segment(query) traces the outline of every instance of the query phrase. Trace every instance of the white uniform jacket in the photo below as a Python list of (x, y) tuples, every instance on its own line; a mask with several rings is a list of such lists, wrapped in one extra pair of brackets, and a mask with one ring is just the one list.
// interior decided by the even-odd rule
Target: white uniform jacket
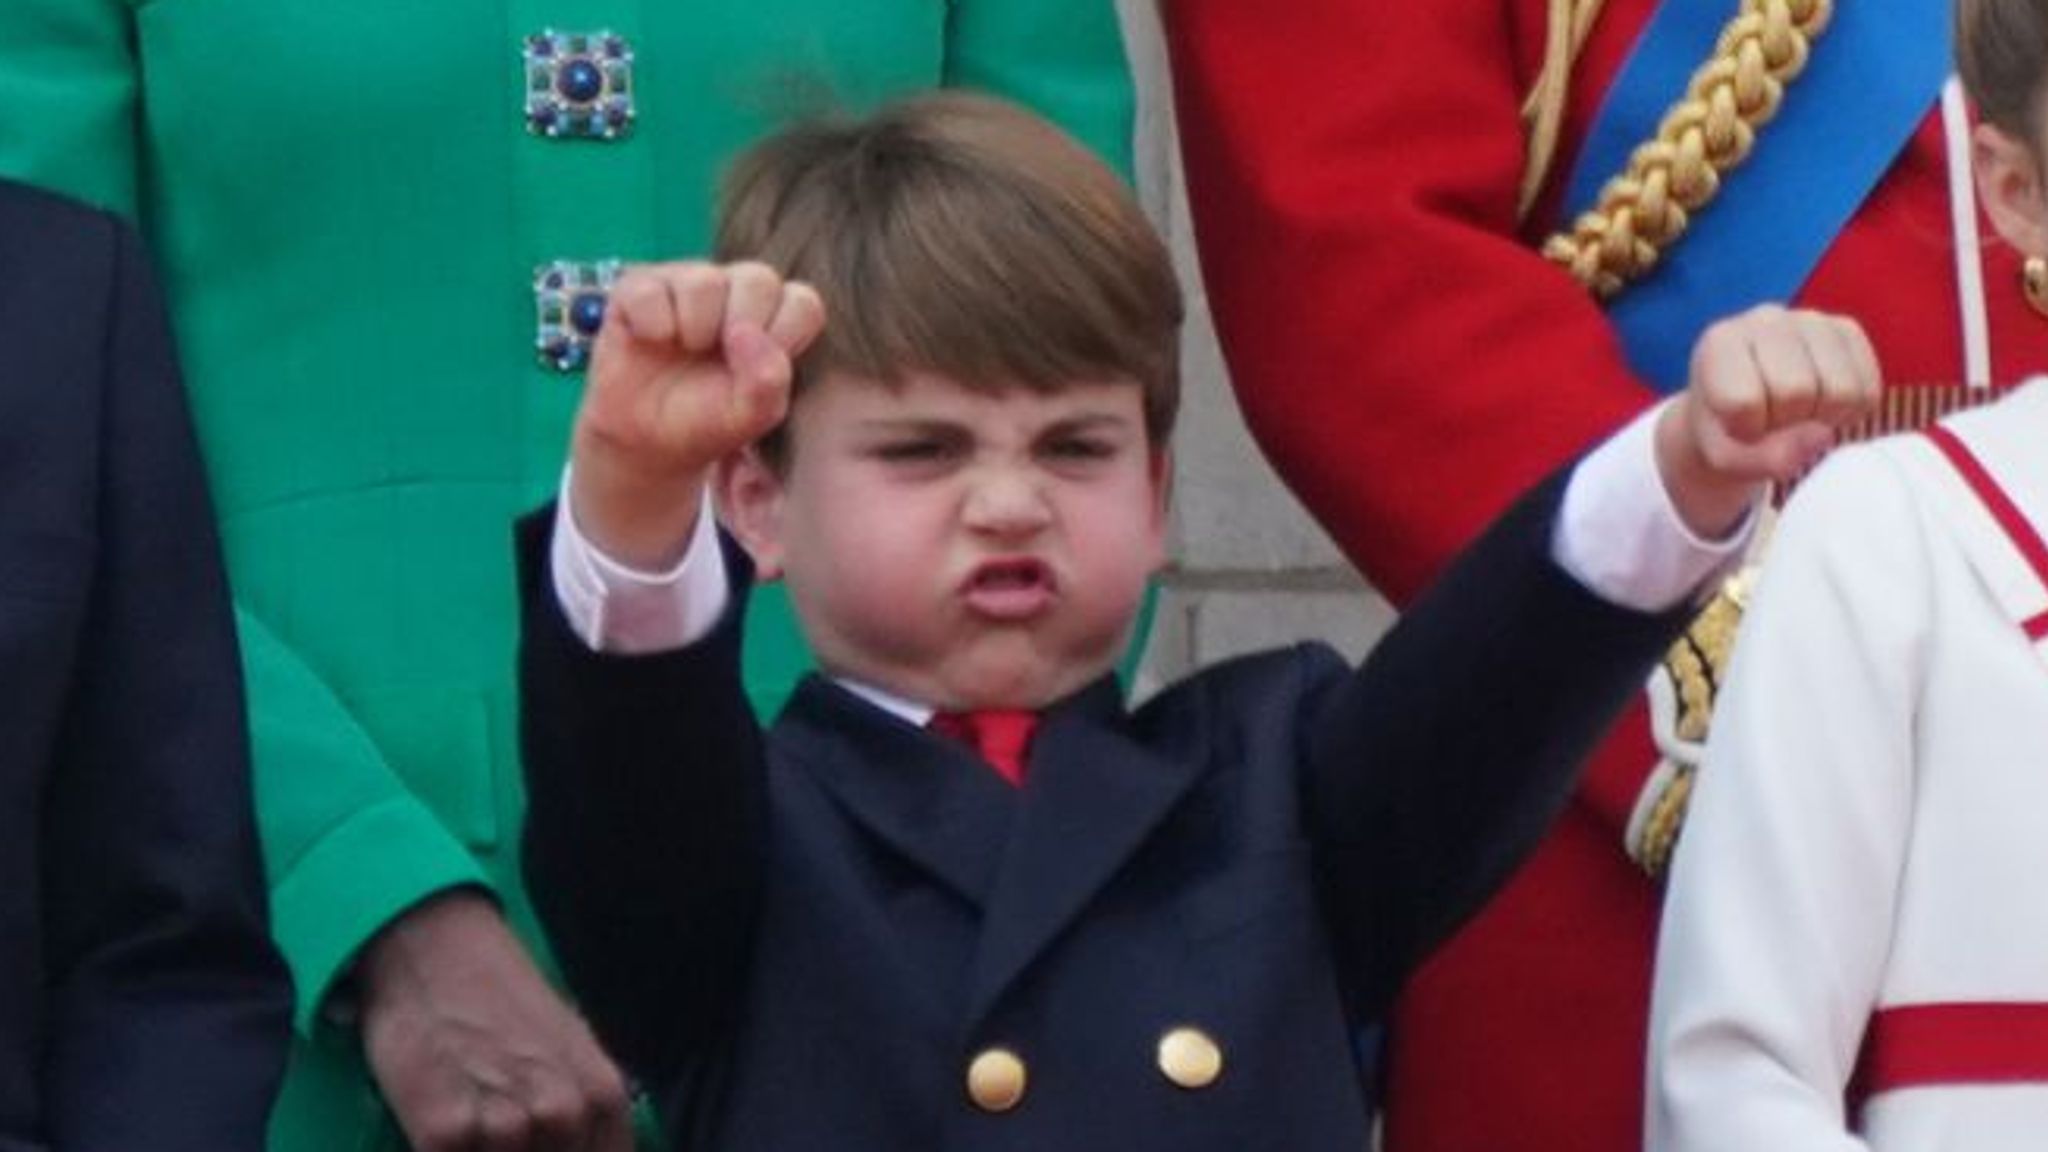
[(1933, 434), (1894, 438), (1837, 452), (1806, 483), (1786, 512), (1733, 660), (1665, 906), (1653, 1001), (1646, 1129), (1650, 1152), (1817, 1152), (1824, 1149), (1995, 1152), (2048, 1147), (2048, 852), (2048, 567), (2037, 537), (2048, 536), (2048, 381), (2035, 381), (2002, 401), (1938, 426), (2009, 504), (1975, 487)]

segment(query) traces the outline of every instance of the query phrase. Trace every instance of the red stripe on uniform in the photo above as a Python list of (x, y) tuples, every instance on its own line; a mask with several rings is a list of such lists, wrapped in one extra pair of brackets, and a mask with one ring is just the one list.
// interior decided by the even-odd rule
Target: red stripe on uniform
[[(1928, 428), (1925, 434), (1943, 452), (1973, 490), (2018, 549), (2044, 585), (2048, 585), (2048, 545), (1974, 454), (1947, 428), (1938, 425)], [(2047, 629), (2048, 613), (2027, 622), (2028, 634), (2038, 640), (2046, 633), (2035, 631), (2037, 625)]]
[(1922, 1004), (1881, 1009), (1873, 1015), (1866, 1030), (1851, 1093), (1857, 1101), (1887, 1090), (1934, 1085), (2048, 1082), (2048, 1003), (1987, 1002)]

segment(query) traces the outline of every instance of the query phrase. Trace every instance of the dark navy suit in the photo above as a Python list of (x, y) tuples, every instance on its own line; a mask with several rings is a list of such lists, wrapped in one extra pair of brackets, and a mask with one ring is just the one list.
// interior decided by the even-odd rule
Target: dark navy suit
[[(1561, 477), (1531, 495), (1353, 671), (1325, 646), (1307, 645), (1230, 662), (1196, 675), (1132, 712), (1107, 679), (1047, 712), (1030, 751), (1028, 785), (1015, 792), (956, 743), (900, 721), (823, 678), (808, 681), (765, 735), (754, 725), (738, 682), (738, 604), (710, 637), (679, 652), (642, 658), (591, 655), (566, 628), (546, 581), (546, 518), (523, 528), (526, 618), (522, 665), (531, 807), (524, 850), (532, 889), (568, 974), (604, 1040), (659, 1093), (680, 1146), (734, 1152), (897, 1152), (964, 1149), (1363, 1152), (1369, 1138), (1351, 1025), (1377, 1018), (1407, 973), (1504, 879), (1568, 796), (1579, 761), (1681, 622), (1611, 608), (1555, 568), (1547, 552)], [(979, 1108), (966, 1089), (969, 1064), (993, 1047), (1013, 1052), (1029, 1079), (1008, 1112)], [(1199, 1028), (1223, 1058), (1207, 1086), (1184, 1088), (1161, 1071), (1160, 1038), (1181, 1027)]]
[(0, 1152), (257, 1152), (285, 1055), (290, 997), (286, 974), (268, 942), (261, 871), (254, 835), (238, 660), (212, 516), (159, 303), (134, 237), (110, 216), (0, 181), (0, 776)]

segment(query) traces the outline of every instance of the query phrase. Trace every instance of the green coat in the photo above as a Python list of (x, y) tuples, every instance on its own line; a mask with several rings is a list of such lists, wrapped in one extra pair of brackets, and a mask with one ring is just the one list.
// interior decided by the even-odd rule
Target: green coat
[[(515, 608), (509, 524), (555, 487), (581, 380), (538, 365), (533, 269), (549, 259), (654, 258), (703, 252), (721, 164), (780, 118), (830, 99), (855, 107), (940, 82), (985, 87), (1037, 104), (1128, 170), (1132, 97), (1112, 0), (801, 0), (794, 4), (539, 0), (0, 0), (0, 172), (60, 187), (137, 216), (162, 262), (222, 522), (248, 672), (258, 800), (277, 936), (296, 980), (299, 1039), (271, 1135), (282, 1152), (397, 1146), (349, 1029), (328, 1022), (322, 1003), (367, 936), (424, 895), (457, 884), (489, 885), (527, 939), (536, 938), (513, 852), (522, 809), (513, 680)], [(637, 124), (625, 141), (550, 140), (526, 131), (522, 44), (545, 29), (619, 32), (633, 48)], [(757, 699), (776, 704), (802, 659), (785, 607), (771, 603), (753, 633), (773, 659), (750, 670)]]

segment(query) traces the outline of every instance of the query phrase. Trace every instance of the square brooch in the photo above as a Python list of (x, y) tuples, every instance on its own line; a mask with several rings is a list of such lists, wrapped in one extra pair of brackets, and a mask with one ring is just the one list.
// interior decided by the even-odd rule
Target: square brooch
[(567, 374), (584, 368), (592, 341), (601, 327), (609, 292), (623, 267), (619, 260), (592, 262), (554, 261), (537, 267), (534, 280), (536, 315), (536, 354), (544, 366)]
[(548, 30), (526, 37), (523, 52), (525, 75), (525, 115), (529, 133), (552, 139), (617, 140), (629, 134), (636, 116), (632, 79), (633, 51), (624, 38), (610, 32), (566, 33)]

